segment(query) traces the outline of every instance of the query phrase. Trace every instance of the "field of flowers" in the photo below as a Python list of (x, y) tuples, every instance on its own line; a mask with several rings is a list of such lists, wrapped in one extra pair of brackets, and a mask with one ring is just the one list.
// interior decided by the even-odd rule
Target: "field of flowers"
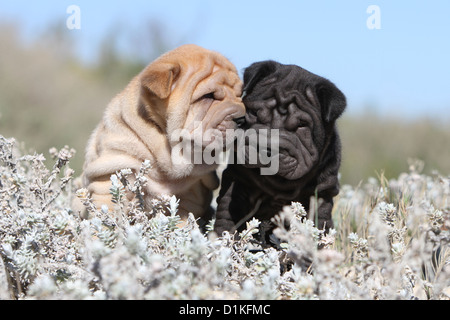
[[(272, 220), (277, 225), (269, 245), (262, 247), (258, 241), (258, 233), (266, 228), (267, 221), (250, 220), (238, 240), (229, 234), (219, 237), (212, 232), (213, 220), (202, 232), (192, 215), (184, 227), (179, 227), (177, 212), (178, 201), (175, 197), (163, 196), (154, 202), (152, 212), (143, 212), (138, 200), (146, 182), (145, 173), (149, 165), (144, 163), (134, 182), (128, 183), (129, 170), (124, 170), (111, 177), (113, 184), (111, 191), (117, 207), (113, 214), (93, 205), (86, 190), (74, 188), (74, 172), (68, 164), (75, 151), (68, 148), (50, 150), (49, 156), (54, 159), (54, 166), (47, 169), (44, 155), (21, 152), (15, 140), (0, 136), (0, 299), (300, 299), (450, 299), (450, 177), (435, 173), (431, 175), (422, 174), (423, 162), (409, 161), (410, 171), (388, 181), (382, 174), (357, 186), (343, 185), (334, 207), (335, 228), (326, 234), (315, 228), (308, 218), (315, 213), (305, 211), (300, 203), (293, 203)], [(70, 210), (73, 196), (83, 200), (91, 219), (83, 220)], [(136, 202), (124, 203), (123, 199), (126, 189), (137, 194)]]

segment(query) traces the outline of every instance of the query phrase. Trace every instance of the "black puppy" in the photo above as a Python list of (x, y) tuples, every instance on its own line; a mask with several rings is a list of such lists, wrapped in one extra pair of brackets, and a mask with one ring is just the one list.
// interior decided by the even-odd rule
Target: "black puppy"
[[(254, 217), (261, 221), (268, 220), (280, 212), (285, 205), (290, 205), (292, 201), (301, 202), (308, 213), (311, 197), (321, 198), (315, 219), (318, 228), (327, 230), (333, 226), (331, 214), (334, 196), (339, 193), (338, 173), (341, 157), (341, 146), (335, 122), (343, 112), (346, 106), (346, 99), (343, 93), (330, 81), (294, 65), (285, 65), (272, 61), (264, 61), (253, 64), (244, 71), (244, 90), (243, 101), (247, 110), (243, 130), (279, 129), (279, 171), (273, 175), (261, 175), (262, 164), (230, 164), (223, 173), (221, 188), (217, 201), (218, 205), (216, 214), (215, 231), (220, 235), (225, 231), (241, 230), (245, 226), (244, 222)], [(250, 148), (245, 148), (247, 154)]]

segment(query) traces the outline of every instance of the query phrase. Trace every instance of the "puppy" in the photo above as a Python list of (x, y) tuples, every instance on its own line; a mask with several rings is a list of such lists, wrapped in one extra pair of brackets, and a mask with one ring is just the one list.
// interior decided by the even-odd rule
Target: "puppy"
[[(180, 148), (174, 148), (180, 145), (180, 130), (191, 134), (189, 143), (203, 148), (215, 138), (201, 136), (194, 141), (194, 132), (207, 132), (210, 128), (220, 133), (236, 127), (235, 119), (242, 118), (245, 114), (245, 108), (241, 99), (242, 83), (233, 64), (220, 54), (194, 45), (185, 45), (163, 55), (149, 65), (129, 83), (127, 87), (110, 102), (101, 121), (88, 141), (82, 178), (84, 186), (90, 193), (95, 205), (99, 207), (106, 204), (112, 210), (110, 190), (111, 185), (110, 176), (122, 169), (129, 168), (134, 172), (138, 171), (145, 160), (150, 161), (151, 168), (148, 173), (144, 199), (146, 209), (151, 208), (151, 200), (162, 194), (174, 195), (180, 200), (178, 213), (185, 219), (190, 211), (197, 217), (202, 217), (208, 212), (212, 198), (212, 191), (220, 185), (215, 171), (218, 164), (195, 163), (180, 153)], [(128, 200), (133, 198), (133, 194), (127, 194)]]
[[(263, 220), (268, 220), (281, 211), (283, 206), (290, 205), (292, 201), (301, 202), (308, 213), (311, 196), (320, 198), (315, 220), (318, 228), (327, 230), (333, 226), (331, 212), (333, 205), (333, 198), (339, 192), (338, 174), (341, 156), (341, 146), (335, 123), (336, 119), (342, 114), (346, 106), (346, 99), (342, 92), (330, 81), (294, 65), (285, 65), (272, 61), (264, 61), (253, 64), (244, 71), (244, 95), (243, 102), (247, 108), (244, 127), (246, 131), (253, 129), (257, 132), (263, 129), (276, 129), (279, 137), (279, 150), (271, 150), (273, 160), (276, 153), (279, 164), (277, 173), (272, 175), (261, 175), (262, 164), (230, 164), (223, 173), (221, 188), (217, 201), (218, 205), (216, 215), (215, 231), (220, 235), (225, 231), (233, 232), (245, 226), (244, 222), (253, 217)], [(246, 145), (246, 153), (251, 149)], [(251, 157), (247, 153), (245, 159)]]

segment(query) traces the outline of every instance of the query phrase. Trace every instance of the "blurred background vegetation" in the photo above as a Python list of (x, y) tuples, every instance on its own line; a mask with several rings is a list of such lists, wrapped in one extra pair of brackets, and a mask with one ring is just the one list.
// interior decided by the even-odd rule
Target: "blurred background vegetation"
[[(60, 32), (50, 24), (48, 29), (30, 41), (22, 41), (20, 26), (12, 23), (0, 23), (0, 118), (0, 134), (24, 142), (24, 148), (34, 150), (47, 156), (49, 148), (67, 145), (78, 150), (71, 166), (80, 174), (83, 161), (85, 145), (90, 134), (99, 121), (108, 102), (146, 65), (162, 53), (184, 42), (181, 34), (179, 38), (164, 37), (164, 23), (152, 20), (147, 25), (128, 34), (116, 29), (111, 31), (98, 46), (98, 57), (92, 62), (82, 61), (74, 54), (76, 43), (67, 32)], [(434, 169), (445, 175), (450, 174), (450, 124), (439, 119), (425, 118), (406, 119), (387, 117), (377, 113), (374, 108), (366, 108), (364, 112), (355, 113), (349, 104), (346, 114), (339, 121), (343, 151), (341, 174), (342, 183), (357, 184), (371, 176), (375, 177), (383, 171), (387, 178), (395, 178), (400, 173), (408, 170), (407, 158), (416, 158), (425, 161), (425, 173), (431, 173)], [(125, 53), (121, 48), (123, 43), (134, 50)]]

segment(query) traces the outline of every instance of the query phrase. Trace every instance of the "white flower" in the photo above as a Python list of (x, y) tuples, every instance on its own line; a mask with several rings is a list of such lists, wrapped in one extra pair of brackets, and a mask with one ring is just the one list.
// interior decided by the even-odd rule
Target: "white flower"
[(293, 211), (295, 215), (302, 217), (304, 217), (303, 218), (307, 216), (307, 212), (305, 210), (303, 206), (300, 202), (292, 202), (290, 207)]
[(173, 195), (170, 199), (169, 204), (169, 210), (171, 214), (172, 215), (176, 215), (178, 210), (179, 203), (179, 199), (175, 198), (177, 197)]
[(123, 169), (119, 172), (124, 176), (130, 175), (132, 174), (132, 170), (129, 168), (125, 168), (127, 169)]
[(105, 204), (104, 203), (101, 207), (101, 212), (105, 214), (107, 214), (109, 211), (109, 209), (107, 205)]

